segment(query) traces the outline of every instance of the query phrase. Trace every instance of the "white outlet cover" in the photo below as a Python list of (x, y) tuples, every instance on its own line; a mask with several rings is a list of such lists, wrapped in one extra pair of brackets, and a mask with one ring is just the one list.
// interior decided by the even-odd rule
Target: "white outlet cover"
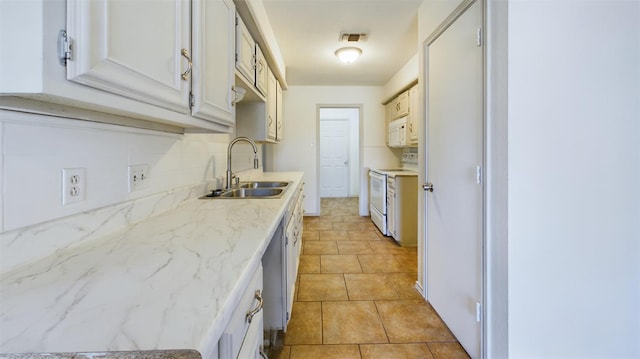
[(61, 190), (62, 204), (65, 205), (80, 202), (85, 200), (86, 196), (86, 172), (84, 168), (70, 168), (62, 170), (62, 192)]

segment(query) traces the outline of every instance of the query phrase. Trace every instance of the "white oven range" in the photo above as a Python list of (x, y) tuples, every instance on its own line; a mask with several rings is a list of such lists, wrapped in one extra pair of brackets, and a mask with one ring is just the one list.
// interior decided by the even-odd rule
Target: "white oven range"
[(370, 205), (370, 214), (372, 222), (376, 225), (383, 235), (387, 235), (387, 203), (386, 205), (387, 197), (387, 176), (385, 171), (379, 170), (371, 169), (369, 173), (370, 186), (370, 197), (369, 201)]

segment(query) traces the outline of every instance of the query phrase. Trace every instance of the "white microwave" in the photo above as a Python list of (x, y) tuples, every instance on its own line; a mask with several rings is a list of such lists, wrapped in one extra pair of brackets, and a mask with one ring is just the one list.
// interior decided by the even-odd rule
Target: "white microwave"
[(407, 145), (408, 131), (407, 121), (407, 117), (403, 117), (389, 123), (389, 128), (388, 132), (389, 140), (389, 147), (402, 147)]

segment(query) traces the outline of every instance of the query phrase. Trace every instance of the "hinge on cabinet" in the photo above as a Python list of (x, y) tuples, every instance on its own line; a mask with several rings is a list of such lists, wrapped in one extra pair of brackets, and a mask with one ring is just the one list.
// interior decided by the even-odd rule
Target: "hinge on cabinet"
[(476, 45), (478, 46), (482, 46), (482, 28), (480, 27), (477, 28), (476, 39)]
[(286, 314), (286, 320), (288, 321), (290, 318), (290, 314), (288, 311)]
[(61, 66), (66, 66), (68, 61), (72, 59), (72, 39), (68, 35), (65, 29), (59, 31), (58, 40), (58, 52), (59, 62)]
[(193, 108), (195, 104), (195, 100), (194, 96), (192, 92), (190, 92), (189, 95), (189, 107), (192, 108)]

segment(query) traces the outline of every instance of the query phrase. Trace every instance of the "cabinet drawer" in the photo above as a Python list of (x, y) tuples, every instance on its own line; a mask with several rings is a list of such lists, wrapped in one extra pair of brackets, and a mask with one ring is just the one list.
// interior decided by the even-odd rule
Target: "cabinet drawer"
[[(220, 359), (236, 359), (242, 349), (244, 340), (248, 342), (255, 341), (261, 342), (262, 338), (263, 318), (261, 299), (257, 299), (262, 297), (263, 283), (262, 266), (259, 266), (253, 276), (245, 291), (239, 301), (237, 306), (232, 315), (231, 320), (221, 337), (219, 341), (219, 349)], [(249, 321), (248, 313), (254, 313)], [(257, 338), (249, 338), (250, 335)], [(250, 332), (249, 328), (254, 328)]]

